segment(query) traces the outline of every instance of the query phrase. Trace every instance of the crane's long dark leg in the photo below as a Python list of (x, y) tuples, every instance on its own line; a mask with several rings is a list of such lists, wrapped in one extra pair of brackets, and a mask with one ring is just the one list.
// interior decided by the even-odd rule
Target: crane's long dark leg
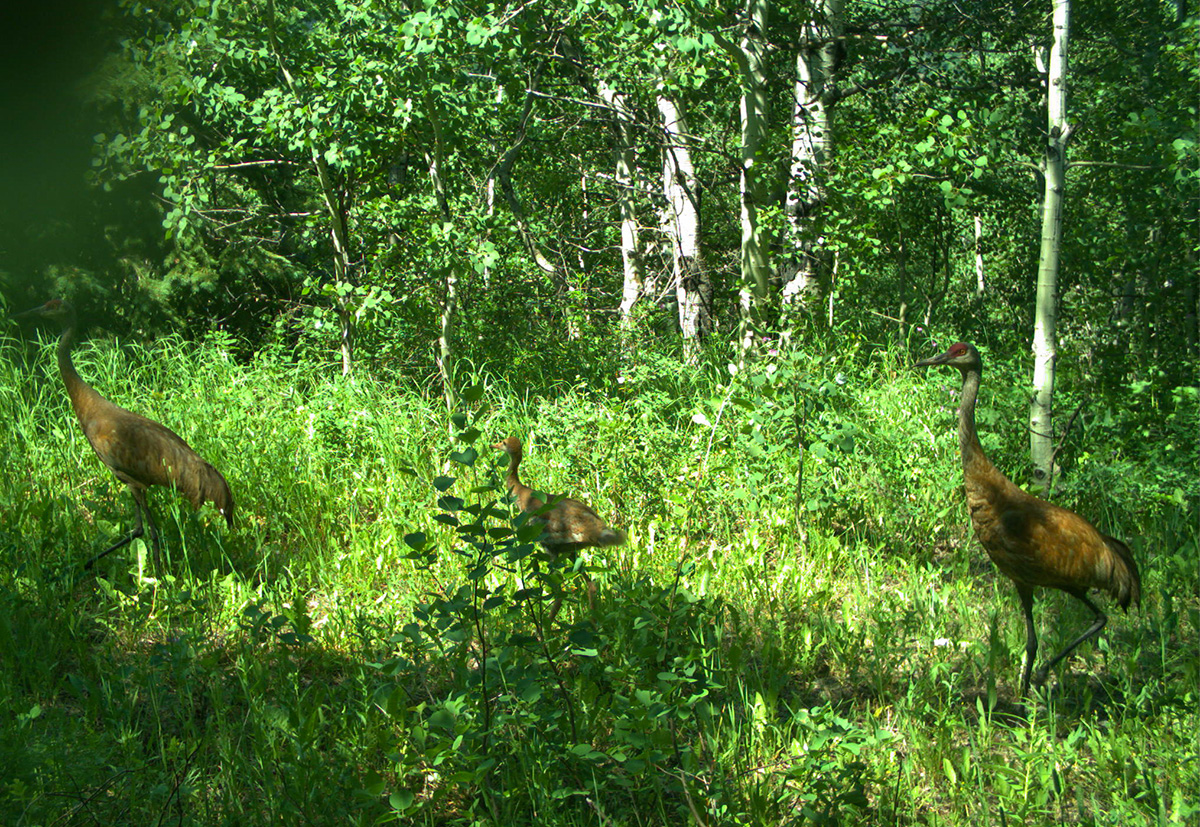
[(144, 491), (130, 487), (135, 503), (135, 527), (121, 539), (106, 549), (95, 555), (84, 564), (84, 570), (91, 569), (96, 562), (114, 551), (127, 545), (134, 540), (144, 535), (143, 512), (149, 527), (152, 542), (156, 555), (159, 551), (159, 543), (158, 532), (145, 501), (145, 495)]
[(121, 539), (106, 549), (95, 555), (84, 564), (84, 570), (91, 569), (96, 562), (116, 550), (123, 547), (144, 534), (143, 523), (140, 506), (135, 504), (135, 509), (136, 525), (132, 530)]
[(1025, 655), (1020, 686), (1020, 697), (1025, 697), (1028, 691), (1032, 667), (1037, 654), (1038, 644), (1033, 616), (1033, 587), (1027, 584), (1015, 583), (1021, 603), (1026, 627), (1026, 640)]
[(137, 489), (131, 488), (135, 501), (145, 518), (147, 524), (153, 551), (156, 557), (161, 556), (161, 545), (159, 533), (146, 499), (146, 493), (145, 489)]
[[(594, 581), (579, 557), (579, 549), (570, 547), (566, 551), (573, 566), (559, 572), (567, 575), (577, 566), (582, 574), (585, 582), (589, 611), (594, 615), (596, 611), (596, 602), (597, 588)], [(560, 594), (553, 603), (547, 617), (547, 624), (553, 624), (562, 606), (566, 594)], [(559, 552), (550, 552), (552, 566), (559, 560)], [(564, 581), (560, 584), (560, 588), (565, 587), (565, 576)]]
[(1081, 601), (1093, 611), (1095, 618), (1091, 626), (1068, 645), (1050, 661), (1039, 669), (1035, 678), (1036, 683), (1040, 685), (1045, 682), (1051, 669), (1068, 655), (1074, 649), (1080, 644), (1092, 637), (1096, 636), (1106, 626), (1107, 616), (1087, 597), (1086, 592), (1072, 590), (1067, 592)]

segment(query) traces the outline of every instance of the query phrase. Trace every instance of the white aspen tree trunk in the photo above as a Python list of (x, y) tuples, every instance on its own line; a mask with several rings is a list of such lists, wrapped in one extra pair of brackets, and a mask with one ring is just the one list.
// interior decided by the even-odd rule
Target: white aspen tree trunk
[(621, 219), (621, 251), (623, 267), (623, 286), (620, 316), (622, 326), (628, 328), (632, 321), (633, 308), (644, 292), (644, 281), (639, 242), (639, 230), (636, 213), (635, 153), (631, 125), (634, 119), (626, 103), (625, 97), (602, 78), (597, 85), (597, 94), (612, 111), (615, 117), (615, 144), (614, 148), (615, 176), (618, 188), (618, 202)]
[(974, 252), (976, 283), (976, 297), (982, 299), (986, 294), (986, 283), (982, 242), (983, 234), (982, 217), (978, 213), (974, 217)]
[(781, 299), (785, 319), (796, 309), (812, 312), (820, 306), (822, 268), (825, 263), (821, 243), (821, 209), (826, 200), (825, 171), (831, 158), (829, 98), (836, 69), (842, 16), (841, 0), (824, 0), (815, 11), (815, 16), (806, 26), (804, 42), (815, 46), (802, 45), (796, 56), (792, 121), (791, 164), (785, 212), (788, 224), (788, 256), (790, 261), (785, 268)]
[(1067, 90), (1067, 52), (1070, 16), (1070, 0), (1052, 0), (1053, 36), (1047, 77), (1048, 111), (1048, 134), (1044, 163), (1045, 183), (1041, 242), (1037, 283), (1033, 348), (1034, 360), (1033, 397), (1030, 407), (1030, 445), (1033, 481), (1036, 486), (1047, 488), (1054, 480), (1052, 407), (1056, 356), (1057, 285), (1062, 231), (1062, 210), (1065, 183), (1066, 149), (1071, 130), (1066, 114)]
[(744, 24), (745, 32), (734, 54), (740, 70), (742, 90), (740, 104), (741, 134), (740, 212), (741, 226), (741, 239), (739, 304), (741, 311), (739, 343), (739, 361), (743, 362), (764, 334), (770, 280), (769, 239), (758, 218), (758, 206), (766, 202), (765, 171), (757, 161), (763, 138), (765, 114), (767, 110), (767, 86), (764, 63), (766, 47), (763, 40), (768, 18), (769, 5), (767, 0), (747, 0)]
[(830, 288), (827, 298), (827, 328), (832, 329), (834, 325), (834, 314), (836, 290), (836, 282), (840, 257), (840, 253), (835, 250), (830, 275)]
[[(590, 206), (589, 208), (590, 195), (588, 185), (588, 178), (586, 170), (580, 170), (580, 198), (581, 204), (580, 211), (580, 215), (583, 226), (587, 227), (590, 221)], [(584, 256), (583, 247), (581, 246), (577, 249), (576, 256), (577, 265), (580, 272), (585, 272), (587, 267), (587, 263)]]
[(656, 99), (664, 130), (663, 178), (663, 195), (666, 206), (663, 211), (663, 231), (670, 241), (672, 252), (673, 274), (685, 361), (692, 365), (698, 361), (700, 346), (709, 326), (712, 287), (711, 282), (701, 268), (699, 242), (700, 222), (695, 173), (691, 158), (690, 141), (683, 116), (669, 96), (661, 91)]
[[(486, 204), (486, 215), (490, 218), (495, 215), (495, 177), (488, 177), (486, 184), (486, 190), (485, 194)], [(485, 294), (490, 292), (491, 284), (491, 264), (485, 264), (481, 272), (481, 277)], [(491, 236), (490, 230), (485, 235), (485, 240), (490, 240)]]

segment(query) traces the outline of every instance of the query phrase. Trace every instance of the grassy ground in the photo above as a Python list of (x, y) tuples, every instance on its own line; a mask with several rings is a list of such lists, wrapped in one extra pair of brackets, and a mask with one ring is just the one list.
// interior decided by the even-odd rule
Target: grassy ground
[[(1014, 699), (1024, 637), (1015, 593), (972, 539), (961, 500), (953, 424), (955, 376), (916, 377), (886, 352), (839, 362), (792, 361), (723, 384), (665, 365), (630, 372), (603, 393), (560, 385), (540, 396), (518, 395), (494, 379), (466, 409), (452, 440), (444, 411), (413, 389), (369, 381), (340, 382), (272, 357), (237, 364), (218, 340), (200, 346), (164, 341), (149, 351), (96, 341), (77, 348), (78, 370), (110, 399), (166, 423), (227, 475), (239, 504), (237, 527), (225, 532), (209, 506), (197, 514), (164, 490), (150, 495), (167, 547), (160, 561), (138, 540), (83, 577), (77, 565), (127, 528), (133, 503), (85, 444), (53, 368), (52, 351), (8, 340), (0, 348), (0, 822), (7, 824), (669, 824), (1198, 824), (1200, 813), (1196, 736), (1199, 621), (1195, 491), (1177, 494), (1164, 473), (1105, 475), (1128, 458), (1097, 445), (1060, 500), (1131, 543), (1142, 570), (1145, 598), (1140, 613), (1113, 613), (1104, 635), (1059, 669), (1034, 703)], [(542, 564), (496, 488), (501, 455), (485, 447), (509, 432), (526, 438), (526, 478), (538, 488), (584, 498), (629, 533), (629, 545), (586, 556), (600, 589), (591, 613), (576, 574)], [(1088, 624), (1088, 613), (1063, 593), (1040, 593), (1036, 611), (1044, 655), (1055, 651)], [(1021, 451), (1020, 435), (981, 415), (985, 446), (1000, 461)], [(547, 624), (546, 608), (560, 588), (568, 597), (558, 624)], [(1007, 403), (985, 385), (983, 408)]]

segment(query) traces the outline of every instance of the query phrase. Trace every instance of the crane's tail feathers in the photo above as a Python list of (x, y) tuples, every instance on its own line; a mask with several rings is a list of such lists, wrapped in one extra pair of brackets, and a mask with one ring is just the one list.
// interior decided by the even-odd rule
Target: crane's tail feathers
[(1141, 592), (1140, 575), (1131, 551), (1125, 543), (1111, 536), (1102, 535), (1108, 549), (1112, 556), (1108, 590), (1111, 596), (1125, 609), (1132, 603), (1136, 606), (1140, 606)]
[(627, 538), (625, 533), (619, 530), (606, 527), (601, 531), (597, 541), (597, 546), (616, 546), (625, 544)]

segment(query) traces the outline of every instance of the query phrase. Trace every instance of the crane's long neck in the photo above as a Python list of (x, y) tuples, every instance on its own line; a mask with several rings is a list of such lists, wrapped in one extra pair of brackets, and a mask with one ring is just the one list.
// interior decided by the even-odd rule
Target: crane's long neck
[(57, 346), (57, 360), (61, 376), (76, 414), (82, 420), (85, 412), (98, 401), (103, 401), (102, 397), (90, 386), (81, 379), (73, 364), (70, 353), (75, 341), (76, 325), (72, 318), (64, 327)]
[(991, 463), (985, 455), (978, 438), (975, 420), (975, 407), (982, 374), (978, 368), (963, 370), (963, 383), (958, 411), (958, 422), (960, 449), (965, 476), (969, 476), (974, 472), (979, 472), (992, 467)]
[(522, 490), (526, 489), (519, 477), (519, 467), (522, 457), (519, 452), (510, 454), (510, 461), (505, 480), (507, 487), (516, 497)]
[(518, 469), (522, 456), (520, 452), (510, 453), (510, 462), (505, 481), (510, 493), (523, 511), (535, 511), (542, 507), (542, 501), (533, 496), (533, 490), (520, 481)]
[(519, 459), (515, 457), (511, 457), (509, 467), (505, 478), (506, 484), (511, 491), (518, 489), (522, 486), (518, 473), (518, 469)]

